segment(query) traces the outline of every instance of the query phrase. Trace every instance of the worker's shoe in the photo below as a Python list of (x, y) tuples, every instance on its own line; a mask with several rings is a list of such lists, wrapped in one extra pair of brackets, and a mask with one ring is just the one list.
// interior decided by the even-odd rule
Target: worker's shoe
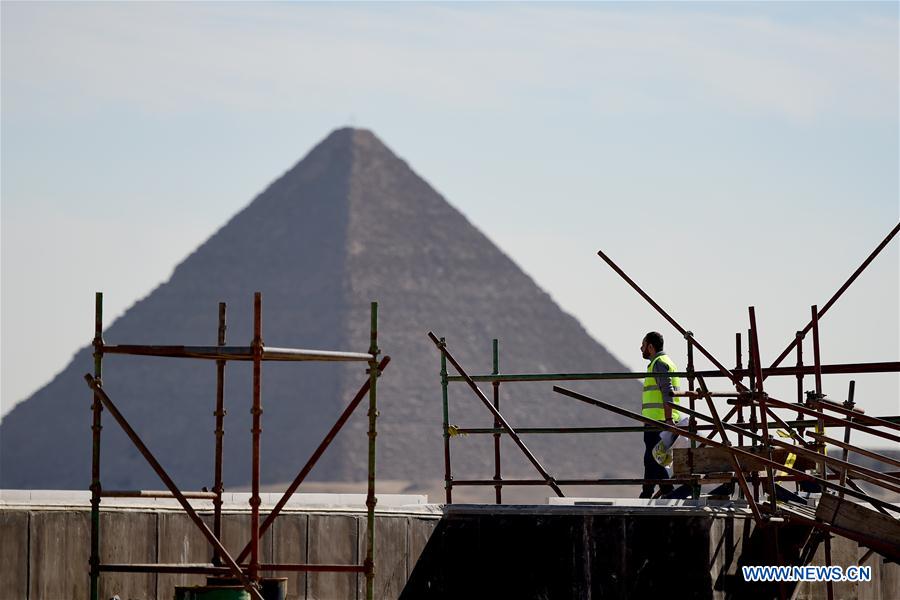
[(645, 487), (641, 489), (643, 490), (639, 496), (639, 499), (651, 499), (653, 495), (653, 489), (651, 486), (649, 489)]

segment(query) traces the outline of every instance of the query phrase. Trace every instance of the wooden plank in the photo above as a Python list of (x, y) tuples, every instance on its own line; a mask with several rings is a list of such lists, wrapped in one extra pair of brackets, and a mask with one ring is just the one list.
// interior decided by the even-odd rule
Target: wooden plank
[[(688, 476), (693, 473), (698, 474), (728, 472), (733, 470), (728, 451), (723, 448), (704, 447), (693, 449), (693, 470), (689, 466), (688, 453), (690, 448), (673, 448), (673, 472), (676, 477)], [(742, 457), (738, 459), (744, 471), (765, 471), (765, 465), (761, 462)], [(805, 457), (797, 456), (793, 468), (803, 470), (814, 468), (814, 463)], [(772, 451), (773, 459), (783, 464), (787, 458), (789, 451), (784, 448), (777, 448)], [(735, 448), (761, 456), (765, 456), (765, 449), (760, 446), (743, 446)]]
[(816, 513), (816, 517), (825, 522), (849, 531), (855, 531), (895, 547), (900, 547), (900, 520), (880, 513), (874, 510), (846, 499), (841, 499), (834, 495), (824, 493), (819, 502)]

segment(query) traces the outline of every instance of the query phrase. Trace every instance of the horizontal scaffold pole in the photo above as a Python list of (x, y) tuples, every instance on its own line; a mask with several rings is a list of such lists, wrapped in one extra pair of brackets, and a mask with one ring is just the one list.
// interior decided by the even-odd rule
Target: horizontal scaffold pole
[[(549, 373), (527, 374), (495, 374), (474, 375), (470, 378), (476, 382), (540, 382), (614, 380), (642, 379), (647, 376), (647, 372), (595, 372), (591, 373)], [(822, 365), (821, 370), (822, 374), (855, 374), (900, 372), (900, 361), (892, 362), (857, 363)], [(786, 376), (811, 375), (815, 373), (815, 366), (793, 366), (768, 369), (762, 369), (763, 376)], [(693, 373), (685, 372), (673, 372), (669, 374), (674, 377), (704, 377), (711, 378), (728, 376), (719, 371), (694, 371)], [(738, 377), (745, 377), (751, 374), (750, 369), (736, 369), (731, 372)], [(446, 380), (455, 382), (466, 380), (461, 376), (449, 376)]]
[[(178, 358), (187, 358), (234, 361), (253, 361), (253, 350), (251, 346), (168, 346), (146, 345), (104, 345), (101, 350), (105, 354), (113, 354)], [(366, 353), (272, 347), (263, 346), (262, 361), (311, 361), (366, 362), (372, 360), (372, 356)]]

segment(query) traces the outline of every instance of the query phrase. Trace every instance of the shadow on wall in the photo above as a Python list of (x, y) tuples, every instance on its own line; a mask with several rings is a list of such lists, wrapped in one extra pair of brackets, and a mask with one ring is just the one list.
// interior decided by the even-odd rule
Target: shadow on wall
[(792, 597), (797, 584), (772, 584), (743, 582), (741, 566), (775, 564), (778, 550), (787, 564), (807, 564), (815, 553), (816, 544), (803, 552), (811, 528), (789, 525), (772, 528), (757, 528), (749, 518), (674, 515), (530, 514), (486, 513), (446, 514), (437, 526), (419, 558), (400, 597), (404, 599), (441, 598), (670, 598), (676, 590), (678, 598), (719, 599)]

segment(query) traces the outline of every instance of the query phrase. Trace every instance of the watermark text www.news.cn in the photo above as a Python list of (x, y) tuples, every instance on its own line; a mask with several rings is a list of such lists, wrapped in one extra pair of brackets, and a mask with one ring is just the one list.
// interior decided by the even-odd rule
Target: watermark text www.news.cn
[(866, 582), (871, 581), (871, 566), (849, 566), (845, 568), (838, 566), (742, 566), (744, 581), (773, 582), (777, 581), (792, 582), (822, 582), (826, 581), (839, 582)]

